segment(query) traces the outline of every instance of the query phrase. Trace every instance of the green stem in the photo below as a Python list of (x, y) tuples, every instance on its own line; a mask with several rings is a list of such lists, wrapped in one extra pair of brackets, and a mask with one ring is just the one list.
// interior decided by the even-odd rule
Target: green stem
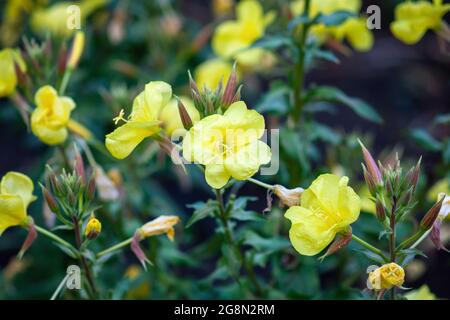
[(133, 237), (131, 237), (119, 243), (114, 245), (109, 248), (102, 251), (97, 254), (96, 257), (99, 258), (105, 255), (120, 249), (124, 247), (129, 245), (132, 241)]
[[(294, 96), (294, 104), (293, 117), (294, 123), (301, 120), (302, 111), (303, 111), (302, 91), (304, 86), (305, 78), (305, 55), (306, 49), (305, 49), (309, 28), (310, 27), (309, 23), (305, 23), (302, 28), (298, 45), (299, 54), (297, 63), (295, 67), (294, 76), (293, 86)], [(306, 0), (305, 3), (303, 15), (309, 18), (310, 10), (310, 6), (311, 0)]]
[(66, 68), (66, 69), (63, 76), (59, 90), (59, 92), (58, 92), (60, 96), (64, 94), (71, 76), (73, 71), (71, 68)]
[(273, 185), (268, 184), (260, 181), (253, 178), (249, 178), (247, 179), (248, 181), (260, 186), (269, 190), (274, 190), (275, 186)]
[(63, 288), (66, 283), (67, 280), (69, 276), (69, 274), (67, 274), (60, 283), (53, 294), (52, 295), (50, 299), (51, 300), (55, 300), (59, 295)]
[[(239, 244), (234, 242), (231, 230), (229, 226), (227, 217), (226, 216), (226, 211), (221, 190), (215, 189), (216, 198), (219, 204), (220, 218), (225, 232), (225, 236), (227, 241), (229, 245), (233, 246), (238, 254), (243, 266), (247, 273), (250, 281), (254, 287), (258, 296), (263, 296), (263, 291), (261, 287), (251, 266), (246, 258), (245, 253), (242, 253)], [(236, 281), (240, 284), (238, 277)]]
[[(427, 230), (421, 229), (418, 231), (410, 237), (402, 242), (396, 249), (397, 254), (399, 252), (397, 251), (404, 249), (409, 246), (414, 244), (414, 243), (418, 242), (414, 247), (418, 245), (422, 240), (426, 238), (426, 237), (431, 231), (431, 229)], [(424, 238), (424, 234), (426, 234), (425, 236)], [(417, 240), (419, 239), (420, 241)]]
[(67, 248), (73, 252), (74, 254), (78, 256), (79, 254), (78, 250), (76, 249), (69, 243), (53, 233), (37, 225), (35, 225), (35, 229), (40, 233), (51, 239)]
[(411, 245), (410, 249), (414, 249), (415, 248), (431, 233), (432, 229), (431, 227), (430, 229), (429, 229), (423, 233), (421, 237), (412, 245)]
[(378, 255), (383, 258), (384, 261), (388, 263), (389, 259), (382, 251), (370, 244), (369, 243), (353, 234), (352, 235), (352, 239), (354, 240), (367, 249)]
[[(390, 217), (390, 227), (391, 231), (389, 241), (390, 261), (394, 263), (395, 263), (396, 257), (396, 229), (395, 231), (396, 224), (396, 220), (397, 202), (397, 198), (394, 196), (392, 200), (392, 207)], [(396, 296), (395, 297), (395, 292), (396, 290), (394, 286), (390, 291), (390, 298), (391, 300), (395, 300)]]

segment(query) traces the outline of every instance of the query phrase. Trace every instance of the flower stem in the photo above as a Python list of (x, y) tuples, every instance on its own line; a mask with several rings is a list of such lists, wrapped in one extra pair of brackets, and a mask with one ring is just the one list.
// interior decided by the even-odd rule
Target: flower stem
[(67, 274), (60, 283), (52, 295), (50, 299), (50, 300), (54, 300), (58, 297), (64, 286), (69, 276), (69, 274)]
[[(396, 221), (395, 216), (396, 218), (397, 204), (397, 198), (394, 196), (392, 200), (392, 207), (390, 215), (390, 227), (391, 231), (389, 239), (389, 243), (390, 259), (391, 262), (395, 263), (396, 257), (396, 231), (395, 229), (396, 225)], [(391, 287), (393, 288), (390, 291), (390, 298), (391, 300), (395, 300), (395, 287)]]
[(105, 255), (120, 249), (124, 247), (129, 245), (132, 241), (133, 237), (131, 237), (119, 243), (114, 245), (109, 248), (97, 253), (96, 257), (99, 258)]
[[(308, 34), (309, 27), (309, 23), (305, 23), (302, 28), (298, 45), (299, 52), (298, 61), (295, 67), (294, 74), (293, 86), (294, 100), (294, 109), (292, 114), (294, 122), (300, 121), (303, 109), (302, 92), (304, 86), (305, 78), (305, 55), (306, 51), (305, 47)], [(304, 10), (303, 15), (309, 18), (311, 0), (305, 0)]]
[(268, 184), (260, 181), (253, 178), (249, 178), (247, 179), (248, 181), (260, 186), (269, 190), (274, 190), (275, 186), (273, 185)]
[(352, 235), (352, 239), (354, 240), (367, 249), (378, 255), (386, 262), (390, 261), (389, 260), (389, 259), (382, 251), (370, 244), (369, 243), (353, 234)]
[(71, 68), (66, 68), (66, 69), (63, 76), (59, 90), (59, 95), (63, 95), (64, 94), (71, 76), (73, 71)]

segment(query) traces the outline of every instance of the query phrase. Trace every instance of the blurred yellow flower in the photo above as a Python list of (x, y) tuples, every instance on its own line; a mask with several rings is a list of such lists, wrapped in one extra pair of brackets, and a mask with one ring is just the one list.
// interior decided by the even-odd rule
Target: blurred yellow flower
[(139, 235), (141, 239), (156, 235), (167, 234), (168, 238), (172, 241), (174, 240), (175, 230), (174, 232), (174, 227), (180, 220), (178, 216), (170, 216), (162, 215), (157, 218), (145, 224), (137, 230), (137, 234)]
[(37, 198), (33, 194), (34, 187), (32, 180), (27, 176), (18, 172), (9, 172), (0, 180), (0, 235), (9, 227), (20, 225), (25, 225), (27, 221), (27, 206)]
[[(146, 279), (139, 283), (129, 289), (126, 294), (126, 299), (132, 299), (132, 300), (148, 298), (151, 290), (150, 284)], [(138, 265), (133, 264), (128, 267), (125, 272), (125, 276), (129, 281), (134, 283), (137, 278), (142, 274), (141, 269)]]
[(55, 145), (64, 142), (68, 134), (67, 126), (70, 119), (71, 112), (75, 107), (75, 103), (71, 98), (63, 96), (60, 97), (52, 86), (47, 85), (40, 88), (35, 95), (35, 101), (36, 107), (31, 116), (31, 128), (33, 133), (43, 142), (50, 145)]
[[(33, 30), (38, 33), (45, 34), (48, 32), (55, 36), (62, 37), (69, 37), (83, 26), (84, 22), (89, 15), (99, 8), (107, 4), (108, 0), (84, 0), (79, 2), (59, 2), (52, 5), (50, 7), (38, 9), (33, 12), (31, 19), (31, 26)], [(71, 26), (77, 22), (76, 11), (70, 10), (77, 7), (70, 7), (76, 5), (79, 9), (79, 26)]]
[(148, 83), (145, 88), (134, 100), (131, 114), (128, 120), (123, 118), (123, 110), (115, 120), (117, 124), (119, 120), (125, 121), (125, 124), (117, 128), (111, 133), (106, 136), (105, 144), (110, 153), (116, 158), (121, 159), (126, 158), (137, 146), (142, 140), (153, 135), (159, 131), (161, 122), (159, 118), (161, 110), (168, 104), (172, 97), (172, 89), (170, 85), (161, 81), (154, 81)]
[(437, 300), (437, 298), (435, 294), (431, 292), (429, 287), (427, 286), (429, 285), (422, 285), (420, 288), (413, 290), (406, 294), (405, 293), (405, 297), (409, 300)]
[(415, 2), (407, 1), (399, 4), (395, 10), (395, 21), (391, 23), (391, 30), (395, 37), (407, 44), (414, 44), (421, 40), (427, 30), (432, 30), (437, 31), (441, 28), (443, 21), (443, 16), (450, 11), (450, 4), (443, 4), (441, 0), (433, 0), (432, 2), (426, 1), (419, 1)]
[(202, 119), (191, 128), (183, 140), (183, 157), (189, 161), (205, 165), (205, 175), (207, 183), (212, 187), (218, 189), (223, 187), (231, 177), (240, 180), (246, 180), (255, 174), (261, 165), (270, 162), (271, 152), (269, 146), (260, 140), (264, 132), (265, 124), (263, 116), (254, 110), (248, 110), (243, 100), (232, 104), (223, 115), (211, 115)]
[(300, 206), (293, 206), (287, 210), (285, 217), (290, 220), (292, 224), (289, 234), (290, 240), (295, 249), (302, 255), (312, 256), (317, 254), (327, 247), (333, 240), (338, 232), (342, 232), (348, 229), (349, 225), (357, 220), (360, 212), (361, 203), (359, 197), (351, 187), (347, 186), (348, 181), (347, 177), (341, 177), (331, 174), (322, 174), (314, 181), (309, 188), (304, 191), (301, 197)]
[(7, 48), (0, 51), (0, 71), (1, 69), (0, 78), (0, 98), (8, 96), (14, 93), (17, 85), (16, 64), (22, 72), (26, 72), (26, 66), (23, 60), (19, 51)]
[(5, 0), (6, 3), (3, 8), (4, 9), (3, 13), (2, 22), (0, 28), (0, 41), (3, 46), (10, 46), (16, 43), (25, 24), (23, 22), (26, 13), (29, 13), (34, 7), (38, 5), (38, 3), (43, 1), (31, 0)]
[(84, 49), (85, 41), (85, 36), (84, 32), (80, 31), (76, 32), (76, 33), (74, 38), (72, 47), (67, 64), (68, 69), (74, 69), (77, 65)]
[[(356, 50), (364, 52), (370, 50), (373, 46), (374, 39), (372, 33), (366, 26), (366, 19), (363, 17), (350, 17), (338, 26), (326, 26), (322, 24), (318, 24), (314, 25), (310, 28), (310, 32), (318, 41), (323, 42), (330, 38), (341, 42), (347, 40), (352, 47)], [(310, 19), (320, 14), (325, 15), (329, 15), (339, 11), (348, 11), (357, 14), (359, 13), (362, 5), (361, 0), (312, 0), (310, 7)], [(295, 15), (302, 15), (304, 8), (305, 0), (299, 0), (292, 3), (291, 8)]]
[(224, 86), (228, 80), (233, 68), (232, 64), (228, 62), (221, 59), (211, 59), (202, 63), (195, 69), (194, 74), (194, 78), (197, 85), (201, 91), (205, 86), (211, 90), (215, 90), (221, 80)]
[(402, 267), (395, 263), (388, 263), (380, 267), (369, 273), (369, 281), (373, 290), (390, 289), (393, 287), (400, 287), (404, 283), (405, 273)]
[[(178, 106), (178, 102), (176, 99), (172, 99), (162, 110), (159, 118), (162, 122), (166, 133), (170, 136), (175, 132), (183, 137), (186, 132), (183, 125), (179, 111)], [(195, 107), (193, 102), (190, 98), (185, 96), (181, 96), (180, 99), (185, 107), (188, 113), (190, 118), (194, 124), (200, 120), (200, 115), (198, 111)]]
[(96, 238), (100, 234), (102, 227), (101, 223), (93, 214), (88, 221), (88, 222), (85, 229), (85, 235), (88, 239), (92, 239)]
[(274, 20), (275, 16), (273, 12), (264, 14), (261, 4), (255, 0), (246, 0), (239, 2), (236, 8), (236, 20), (230, 20), (219, 24), (215, 30), (212, 40), (212, 46), (215, 53), (220, 57), (227, 60), (234, 59), (242, 66), (251, 67), (257, 67), (265, 51), (259, 48), (244, 50), (264, 35), (266, 27)]

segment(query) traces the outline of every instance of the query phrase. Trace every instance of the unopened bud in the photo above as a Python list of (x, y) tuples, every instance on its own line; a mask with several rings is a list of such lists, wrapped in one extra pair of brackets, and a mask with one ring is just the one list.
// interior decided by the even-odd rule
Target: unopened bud
[(57, 213), (59, 210), (59, 208), (55, 199), (51, 193), (46, 187), (42, 186), (41, 185), (43, 195), (46, 202), (49, 208), (53, 213)]
[(84, 32), (80, 31), (78, 31), (75, 35), (72, 46), (71, 50), (67, 64), (68, 69), (72, 69), (76, 68), (82, 54), (84, 48), (85, 38)]
[(434, 204), (432, 208), (427, 212), (423, 218), (420, 223), (420, 226), (423, 230), (427, 230), (431, 228), (436, 220), (438, 216), (441, 209), (444, 198), (441, 198), (441, 200)]
[(302, 193), (305, 192), (303, 188), (299, 187), (292, 189), (288, 189), (281, 185), (275, 185), (273, 191), (275, 195), (279, 198), (282, 204), (288, 206), (288, 207), (300, 205), (300, 201)]
[(381, 202), (381, 201), (377, 199), (375, 203), (376, 213), (377, 219), (382, 222), (386, 219), (386, 211), (384, 206)]
[(412, 186), (414, 191), (415, 191), (416, 187), (417, 187), (418, 181), (420, 174), (421, 158), (420, 158), (416, 165), (408, 174), (408, 181), (411, 186)]
[(91, 240), (97, 238), (101, 231), (102, 226), (101, 225), (100, 221), (93, 216), (95, 215), (92, 215), (89, 220), (86, 226), (85, 233), (86, 238), (90, 239)]
[(236, 93), (237, 82), (236, 63), (233, 66), (233, 68), (226, 85), (224, 93), (222, 98), (222, 102), (225, 109), (226, 108), (233, 102), (234, 97)]
[(363, 170), (364, 179), (371, 195), (374, 196), (376, 195), (377, 187), (375, 182), (373, 178), (367, 170), (364, 164), (362, 164)]
[(193, 123), (191, 118), (189, 115), (185, 106), (181, 100), (177, 98), (178, 102), (178, 108), (180, 116), (183, 126), (186, 130), (189, 130), (193, 125)]
[(199, 91), (196, 83), (192, 77), (191, 73), (190, 72), (189, 70), (188, 72), (189, 80), (189, 84), (192, 91), (194, 93), (197, 95), (199, 95)]
[(75, 155), (74, 168), (76, 173), (78, 177), (80, 177), (82, 182), (85, 183), (86, 178), (85, 177), (85, 171), (83, 159), (78, 149), (78, 148), (75, 147)]
[(95, 194), (95, 188), (96, 184), (95, 179), (96, 181), (95, 172), (93, 172), (90, 177), (87, 185), (86, 192), (86, 198), (89, 202), (90, 201), (94, 198)]
[(378, 186), (382, 184), (382, 178), (380, 170), (377, 165), (375, 161), (370, 153), (360, 140), (358, 138), (358, 142), (359, 142), (363, 152), (364, 160), (366, 164), (368, 171), (373, 178), (375, 182)]
[(319, 260), (323, 260), (326, 257), (338, 251), (349, 244), (351, 242), (352, 238), (352, 231), (350, 227), (349, 230), (345, 233), (337, 237), (336, 239), (330, 246), (324, 255), (319, 258)]
[(28, 223), (27, 221), (28, 227), (28, 233), (26, 238), (18, 254), (18, 258), (21, 259), (26, 251), (27, 251), (36, 239), (38, 235), (35, 226), (33, 219), (29, 219)]

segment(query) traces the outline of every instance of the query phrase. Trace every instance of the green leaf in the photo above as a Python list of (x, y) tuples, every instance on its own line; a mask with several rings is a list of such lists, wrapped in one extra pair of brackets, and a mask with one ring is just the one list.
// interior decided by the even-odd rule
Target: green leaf
[(239, 253), (235, 247), (226, 243), (222, 246), (222, 250), (223, 256), (228, 267), (228, 270), (231, 276), (236, 277), (238, 277), (240, 272), (241, 265), (241, 261)]
[(330, 102), (344, 105), (350, 108), (360, 117), (373, 122), (378, 123), (382, 123), (383, 121), (381, 117), (375, 109), (367, 103), (360, 99), (348, 96), (342, 91), (336, 88), (328, 86), (319, 86), (311, 88), (307, 91), (304, 97), (305, 102)]
[(291, 38), (284, 36), (280, 36), (282, 35), (277, 36), (269, 35), (271, 36), (266, 36), (255, 41), (252, 45), (245, 49), (246, 50), (253, 48), (260, 48), (274, 50), (287, 46), (287, 47), (291, 47), (295, 46)]
[(311, 139), (313, 140), (318, 139), (329, 143), (333, 145), (335, 145), (339, 144), (342, 140), (342, 138), (340, 134), (329, 127), (321, 124), (319, 123), (313, 123), (311, 127), (312, 129), (312, 135)]
[(187, 207), (195, 209), (192, 215), (186, 224), (185, 228), (188, 228), (197, 222), (208, 217), (212, 216), (213, 211), (217, 208), (216, 203), (216, 202), (211, 200), (206, 203), (202, 202), (197, 202), (193, 204), (187, 206)]
[(290, 241), (282, 237), (278, 237), (264, 238), (252, 231), (248, 231), (244, 237), (244, 244), (254, 247), (257, 251), (270, 251), (272, 252), (286, 249), (291, 247)]
[(438, 141), (433, 137), (426, 131), (422, 129), (415, 129), (411, 130), (410, 135), (414, 141), (427, 151), (436, 152), (441, 150), (442, 148), (442, 143)]
[(423, 256), (421, 257), (427, 258), (427, 256), (421, 251), (417, 249), (413, 248), (414, 249), (408, 249), (400, 250), (397, 254), (398, 258), (403, 257), (403, 259), (401, 265), (404, 266), (408, 265), (416, 256)]
[(305, 15), (299, 15), (290, 20), (290, 21), (288, 25), (288, 30), (291, 31), (299, 25), (302, 24), (302, 25), (310, 23), (311, 23), (315, 20), (312, 20), (308, 17)]
[(341, 24), (347, 20), (349, 18), (358, 16), (354, 13), (349, 11), (336, 11), (331, 14), (327, 15), (319, 15), (316, 20), (317, 23), (320, 23), (325, 25), (326, 26), (336, 26)]
[(262, 99), (257, 105), (255, 109), (261, 113), (268, 113), (278, 115), (284, 115), (288, 113), (289, 109), (288, 105), (290, 89), (285, 85), (279, 84), (281, 85), (273, 85), (269, 92), (264, 95)]
[(356, 251), (363, 254), (365, 256), (371, 260), (380, 264), (381, 265), (385, 263), (385, 261), (378, 255), (373, 252), (366, 249), (353, 249)]

